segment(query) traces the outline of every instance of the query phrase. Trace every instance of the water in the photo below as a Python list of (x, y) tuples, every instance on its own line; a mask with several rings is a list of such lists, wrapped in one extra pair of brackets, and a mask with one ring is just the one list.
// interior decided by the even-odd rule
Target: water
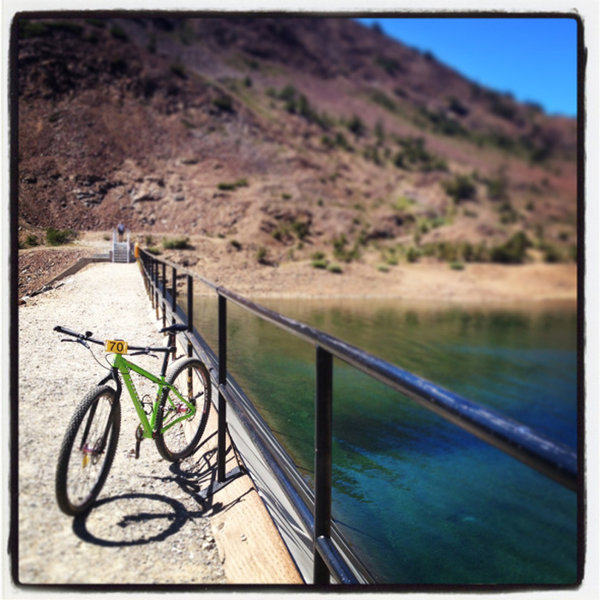
[[(338, 524), (379, 582), (402, 584), (573, 584), (577, 577), (577, 496), (374, 380), (334, 360), (334, 400), (333, 511)], [(332, 334), (483, 405), (499, 411), (575, 449), (577, 441), (577, 402), (576, 317), (574, 309), (556, 308), (533, 311), (496, 309), (426, 308), (391, 302), (261, 300), (262, 304)], [(312, 482), (314, 419), (314, 348), (229, 304), (228, 367), (261, 411), (308, 481)], [(212, 346), (216, 347), (216, 300), (197, 302), (196, 325)]]

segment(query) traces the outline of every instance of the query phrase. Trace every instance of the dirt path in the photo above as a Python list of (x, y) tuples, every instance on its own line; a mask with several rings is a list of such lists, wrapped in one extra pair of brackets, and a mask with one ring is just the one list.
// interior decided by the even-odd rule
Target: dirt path
[[(107, 263), (87, 267), (63, 281), (62, 285), (31, 299), (19, 308), (19, 469), (18, 570), (20, 584), (130, 583), (147, 584), (203, 584), (301, 582), (279, 537), (265, 535), (267, 525), (276, 532), (247, 475), (206, 500), (199, 495), (209, 480), (215, 441), (210, 422), (204, 443), (196, 454), (176, 465), (162, 459), (152, 442), (144, 441), (138, 461), (131, 456), (138, 419), (129, 401), (122, 403), (121, 433), (114, 464), (96, 506), (86, 518), (71, 519), (58, 510), (54, 492), (56, 459), (66, 426), (83, 394), (107, 373), (82, 346), (61, 343), (53, 328), (57, 323), (78, 331), (91, 330), (98, 338), (125, 338), (137, 345), (163, 345), (165, 341), (146, 295), (137, 265), (118, 265)], [(158, 360), (143, 356), (138, 363), (152, 371), (159, 371)], [(271, 562), (254, 541), (267, 539)], [(150, 392), (135, 380), (140, 396)], [(210, 421), (217, 421), (213, 409)], [(102, 351), (96, 353), (103, 363)]]
[[(19, 575), (22, 583), (125, 583), (224, 582), (224, 572), (209, 521), (194, 498), (180, 485), (178, 479), (150, 443), (143, 444), (139, 461), (129, 457), (134, 444), (135, 415), (130, 406), (123, 406), (121, 435), (114, 464), (100, 499), (102, 503), (85, 519), (74, 520), (59, 512), (54, 495), (55, 461), (66, 425), (81, 397), (105, 372), (82, 347), (59, 343), (60, 337), (51, 330), (59, 323), (75, 330), (91, 330), (99, 336), (129, 338), (142, 345), (164, 343), (164, 337), (158, 333), (136, 265), (113, 265), (107, 264), (86, 269), (57, 289), (41, 295), (19, 309), (19, 416), (28, 416), (19, 420)], [(104, 292), (91, 303), (90, 290), (99, 288)], [(155, 361), (146, 357), (146, 366), (156, 371)], [(161, 558), (170, 560), (168, 569)]]

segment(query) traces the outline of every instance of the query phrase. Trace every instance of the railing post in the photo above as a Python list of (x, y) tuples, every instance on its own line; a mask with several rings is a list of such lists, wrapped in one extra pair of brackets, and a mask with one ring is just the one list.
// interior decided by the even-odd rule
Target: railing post
[(172, 307), (173, 317), (176, 312), (176, 297), (177, 293), (176, 286), (177, 275), (177, 271), (175, 267), (172, 267), (172, 304), (171, 309)]
[(218, 299), (218, 382), (219, 386), (218, 409), (218, 450), (217, 473), (217, 480), (221, 483), (225, 481), (226, 445), (226, 401), (221, 388), (226, 385), (227, 371), (227, 309), (226, 298), (219, 294)]
[(316, 352), (316, 383), (315, 406), (315, 513), (314, 518), (315, 526), (313, 543), (314, 561), (314, 585), (328, 584), (330, 580), (329, 570), (318, 550), (317, 539), (322, 536), (329, 539), (331, 532), (331, 487), (332, 465), (332, 409), (333, 357), (329, 352), (317, 345)]
[(154, 261), (144, 254), (144, 263), (146, 266), (146, 272), (148, 276), (148, 293), (150, 296), (150, 302), (152, 302), (152, 308), (154, 308)]
[(166, 291), (166, 263), (162, 262), (162, 290), (161, 288), (162, 296), (162, 324), (163, 328), (166, 327), (166, 295), (165, 297)]
[(153, 260), (153, 273), (154, 291), (155, 297), (156, 315), (156, 319), (159, 319), (160, 316), (159, 297), (158, 289), (159, 285), (158, 261), (155, 257)]
[[(176, 289), (177, 271), (173, 265), (172, 270), (172, 300), (171, 304), (172, 316), (172, 324), (176, 324), (176, 301), (177, 293)], [(176, 358), (176, 348), (173, 351), (172, 359), (175, 360)]]
[(191, 336), (193, 333), (193, 277), (188, 274), (187, 277), (187, 327), (188, 325), (187, 331), (189, 332), (188, 341), (188, 356), (192, 357), (193, 353), (193, 349), (191, 340)]

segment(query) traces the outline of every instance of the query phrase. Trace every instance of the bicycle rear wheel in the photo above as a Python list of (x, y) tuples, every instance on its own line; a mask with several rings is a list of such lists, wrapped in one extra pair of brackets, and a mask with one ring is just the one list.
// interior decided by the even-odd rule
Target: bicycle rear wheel
[[(182, 358), (173, 363), (167, 374), (166, 381), (169, 386), (173, 386), (187, 403), (191, 404), (192, 410), (167, 386), (164, 390), (157, 418), (156, 426), (157, 430), (156, 443), (157, 448), (162, 457), (170, 461), (177, 461), (190, 455), (196, 448), (206, 426), (211, 403), (211, 387), (209, 374), (203, 362), (196, 358)], [(193, 416), (185, 417), (193, 411)]]
[(120, 427), (120, 404), (113, 389), (108, 386), (97, 386), (90, 391), (81, 402), (69, 423), (59, 454), (56, 476), (56, 496), (59, 507), (65, 514), (73, 516), (83, 514), (89, 509), (101, 490), (107, 477), (115, 455)]

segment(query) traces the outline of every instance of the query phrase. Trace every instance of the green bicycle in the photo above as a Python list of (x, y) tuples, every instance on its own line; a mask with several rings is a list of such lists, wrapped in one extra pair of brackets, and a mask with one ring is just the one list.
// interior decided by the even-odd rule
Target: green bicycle
[[(169, 335), (169, 344), (165, 347), (133, 347), (121, 340), (96, 340), (91, 332), (78, 333), (60, 326), (53, 327), (55, 331), (70, 336), (60, 341), (79, 343), (91, 351), (90, 343), (104, 346), (107, 353), (115, 356), (109, 366), (110, 373), (88, 392), (77, 408), (68, 426), (60, 449), (56, 474), (56, 499), (61, 510), (69, 516), (81, 515), (89, 510), (103, 487), (114, 459), (120, 430), (122, 379), (130, 396), (140, 420), (136, 433), (136, 459), (142, 439), (153, 439), (161, 456), (174, 463), (192, 454), (197, 447), (206, 426), (211, 402), (211, 389), (209, 373), (203, 362), (197, 358), (183, 357), (173, 361), (167, 371), (169, 354), (175, 351), (175, 334), (187, 329), (185, 325), (175, 324), (160, 330)], [(137, 373), (157, 386), (155, 398), (147, 413), (131, 379), (130, 371)], [(145, 354), (155, 356), (158, 352), (164, 355), (160, 376), (154, 375), (124, 357), (125, 353), (131, 356)]]

